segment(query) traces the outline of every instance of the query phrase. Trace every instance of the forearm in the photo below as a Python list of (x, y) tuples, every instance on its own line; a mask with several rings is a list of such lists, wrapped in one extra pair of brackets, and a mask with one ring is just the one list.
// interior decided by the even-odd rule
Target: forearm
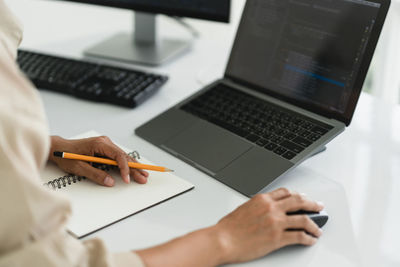
[(186, 235), (182, 237), (173, 240), (167, 243), (148, 249), (137, 251), (137, 252), (145, 263), (147, 267), (158, 266), (166, 267), (171, 266), (175, 267), (178, 266), (202, 266), (200, 267), (209, 266), (216, 266), (224, 263), (224, 249), (218, 233), (215, 227), (210, 227)]

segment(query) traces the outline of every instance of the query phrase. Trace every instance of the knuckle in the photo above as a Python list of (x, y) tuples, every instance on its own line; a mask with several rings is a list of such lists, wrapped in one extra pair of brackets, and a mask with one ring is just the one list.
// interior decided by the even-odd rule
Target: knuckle
[(296, 240), (300, 243), (304, 243), (305, 242), (307, 238), (306, 233), (305, 233), (301, 231), (302, 232), (298, 232), (296, 236)]
[(296, 192), (295, 198), (297, 203), (302, 205), (306, 203), (306, 198), (303, 196), (297, 193)]
[(275, 203), (272, 199), (268, 194), (260, 194), (253, 197), (253, 201), (258, 205), (262, 206), (263, 213), (264, 212), (268, 212), (266, 213), (273, 211), (275, 208)]
[(110, 141), (110, 138), (107, 136), (100, 136), (100, 138), (101, 138), (105, 141)]
[(306, 216), (302, 216), (300, 220), (302, 225), (305, 226), (305, 225), (309, 225), (310, 223), (310, 219)]
[(290, 190), (286, 188), (280, 188), (279, 190), (283, 192), (284, 194), (289, 195), (290, 194)]
[(107, 143), (109, 140), (110, 139), (106, 136), (98, 136), (100, 137), (96, 137), (95, 140), (96, 143)]
[(257, 201), (264, 201), (268, 199), (268, 195), (264, 194), (256, 194), (258, 195), (254, 196), (254, 199)]
[(122, 151), (118, 151), (116, 152), (116, 156), (119, 160), (123, 161), (127, 161), (128, 160), (128, 156), (123, 152)]
[(270, 212), (273, 211), (274, 208), (274, 204), (270, 201), (268, 200), (263, 202), (264, 208), (266, 212)]
[(259, 194), (254, 197), (254, 201), (259, 202), (266, 206), (266, 207), (270, 206), (271, 202), (271, 199), (269, 195), (267, 194)]
[(128, 158), (122, 153), (117, 153), (116, 155), (116, 159), (120, 168), (127, 168), (128, 166)]

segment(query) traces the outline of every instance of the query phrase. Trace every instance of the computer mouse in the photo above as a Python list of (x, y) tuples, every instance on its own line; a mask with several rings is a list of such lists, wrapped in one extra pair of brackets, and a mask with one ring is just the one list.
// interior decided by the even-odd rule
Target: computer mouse
[(326, 211), (324, 210), (320, 212), (313, 212), (302, 210), (298, 210), (300, 211), (290, 212), (286, 214), (291, 215), (305, 215), (309, 216), (311, 220), (312, 220), (321, 228), (326, 224), (329, 218), (329, 217)]

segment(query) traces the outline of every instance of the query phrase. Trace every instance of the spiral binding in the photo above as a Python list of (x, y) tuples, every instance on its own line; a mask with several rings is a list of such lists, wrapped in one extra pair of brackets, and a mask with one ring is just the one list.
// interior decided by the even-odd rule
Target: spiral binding
[[(60, 189), (69, 185), (82, 181), (86, 179), (86, 177), (82, 176), (78, 176), (71, 174), (69, 174), (55, 179), (43, 184), (45, 186), (54, 190)], [(107, 165), (103, 164), (99, 164), (93, 163), (92, 166), (99, 169), (106, 171), (117, 169), (119, 167), (115, 166)], [(133, 151), (133, 152), (128, 153), (129, 156), (135, 159), (140, 159), (140, 155), (137, 151)]]

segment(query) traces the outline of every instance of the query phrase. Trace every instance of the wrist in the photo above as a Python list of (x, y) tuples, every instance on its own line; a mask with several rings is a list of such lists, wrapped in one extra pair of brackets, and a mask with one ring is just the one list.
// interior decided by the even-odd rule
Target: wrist
[(155, 247), (137, 251), (136, 252), (141, 258), (147, 267), (157, 266), (163, 266), (167, 267), (172, 266), (208, 266), (212, 267), (221, 265), (228, 262), (226, 255), (219, 228), (214, 226), (195, 231), (161, 245)]
[(229, 256), (230, 252), (231, 248), (230, 250), (231, 245), (228, 237), (224, 230), (221, 226), (217, 224), (206, 229), (204, 230), (208, 231), (208, 236), (210, 236), (210, 238), (216, 253), (213, 253), (216, 257), (215, 261), (217, 266), (219, 265), (226, 264), (231, 262), (231, 257)]

